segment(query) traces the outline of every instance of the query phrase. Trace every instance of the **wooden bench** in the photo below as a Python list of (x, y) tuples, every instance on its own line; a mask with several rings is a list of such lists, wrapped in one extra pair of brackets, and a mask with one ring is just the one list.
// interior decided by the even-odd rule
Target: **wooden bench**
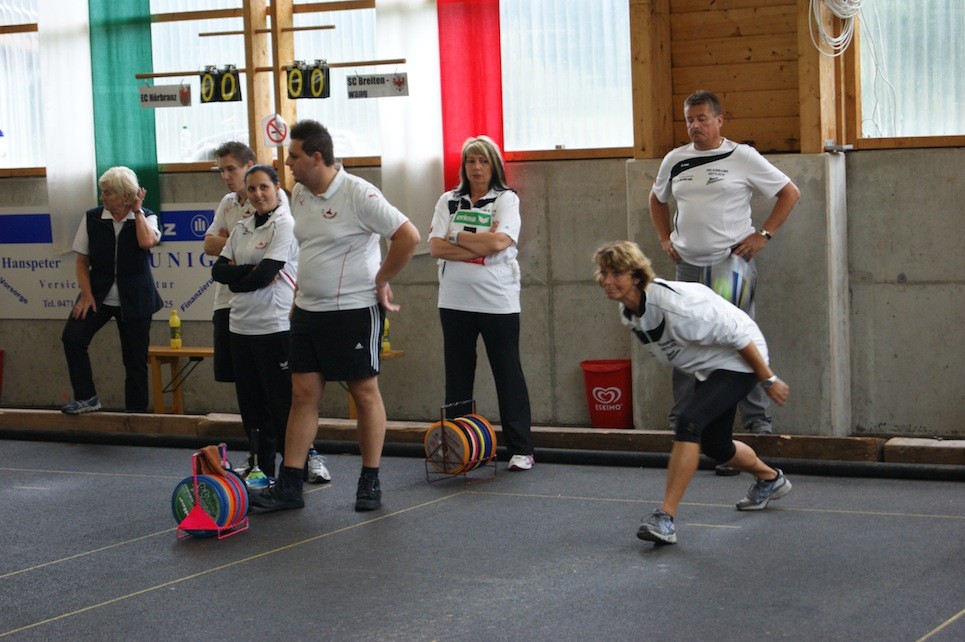
[[(213, 358), (215, 350), (211, 347), (184, 347), (177, 349), (166, 346), (148, 346), (148, 356), (152, 385), (152, 394), (155, 414), (184, 414), (182, 385), (198, 364), (206, 358)], [(170, 381), (165, 385), (162, 380), (162, 368), (165, 364), (169, 366)], [(172, 393), (172, 405), (167, 405), (164, 400), (164, 393)], [(182, 357), (188, 360), (182, 365)]]

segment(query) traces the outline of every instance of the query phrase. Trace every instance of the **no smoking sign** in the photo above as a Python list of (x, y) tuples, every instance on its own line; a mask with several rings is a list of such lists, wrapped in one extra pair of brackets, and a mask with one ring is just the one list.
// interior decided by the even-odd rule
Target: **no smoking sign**
[(261, 123), (261, 127), (266, 147), (280, 147), (288, 144), (290, 140), (288, 125), (279, 114), (271, 114), (262, 119)]

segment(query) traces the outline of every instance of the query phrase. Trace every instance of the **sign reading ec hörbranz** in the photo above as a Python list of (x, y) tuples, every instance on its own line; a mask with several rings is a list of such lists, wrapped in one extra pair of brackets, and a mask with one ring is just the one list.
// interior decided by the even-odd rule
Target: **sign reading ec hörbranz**
[(139, 86), (140, 96), (140, 107), (145, 108), (182, 107), (191, 106), (191, 89), (190, 85), (184, 84), (179, 85), (166, 85), (144, 86)]

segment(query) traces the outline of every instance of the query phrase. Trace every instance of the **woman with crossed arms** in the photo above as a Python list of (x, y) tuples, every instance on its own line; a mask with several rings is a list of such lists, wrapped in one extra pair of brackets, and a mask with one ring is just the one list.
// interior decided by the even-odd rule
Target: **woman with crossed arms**
[(431, 256), (438, 259), (440, 288), (438, 302), (444, 338), (446, 416), (458, 416), (472, 411), (471, 404), (453, 405), (473, 399), (477, 338), (482, 335), (495, 381), (502, 432), (509, 455), (509, 470), (530, 470), (534, 464), (531, 436), (531, 413), (528, 392), (520, 360), (519, 344), (520, 324), (520, 272), (517, 260), (517, 242), (521, 226), (518, 195), (507, 186), (502, 157), (496, 144), (485, 135), (467, 139), (463, 146), (459, 186), (441, 196), (436, 205), (429, 235)]

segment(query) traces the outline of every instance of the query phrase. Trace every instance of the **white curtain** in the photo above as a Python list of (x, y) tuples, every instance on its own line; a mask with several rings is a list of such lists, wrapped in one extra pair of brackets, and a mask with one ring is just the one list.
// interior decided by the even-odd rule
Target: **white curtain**
[(405, 58), (407, 63), (398, 70), (408, 72), (409, 97), (378, 99), (382, 134), (382, 190), (388, 200), (405, 213), (423, 236), (416, 253), (428, 253), (427, 235), (435, 203), (444, 190), (443, 185), (440, 76), (437, 14), (435, 0), (380, 0), (377, 4), (377, 29), (380, 59)]
[(86, 0), (45, 0), (39, 3), (38, 23), (40, 54), (41, 77), (47, 80), (42, 87), (43, 123), (45, 134), (46, 180), (54, 251), (60, 253), (69, 251), (83, 212), (97, 205), (96, 171), (94, 147), (88, 4)]

